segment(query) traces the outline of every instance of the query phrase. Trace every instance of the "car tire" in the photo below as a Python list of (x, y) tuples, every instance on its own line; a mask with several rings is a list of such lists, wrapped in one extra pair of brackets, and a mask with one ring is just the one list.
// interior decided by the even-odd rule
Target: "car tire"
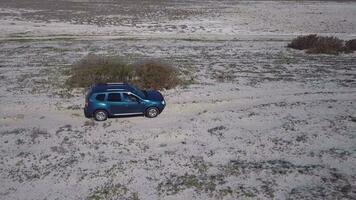
[(159, 115), (159, 111), (158, 108), (154, 107), (148, 107), (150, 108), (146, 109), (145, 116), (149, 118), (154, 118), (158, 116)]
[(94, 115), (94, 119), (97, 121), (103, 121), (107, 120), (108, 116), (108, 113), (104, 110), (99, 110), (95, 111)]

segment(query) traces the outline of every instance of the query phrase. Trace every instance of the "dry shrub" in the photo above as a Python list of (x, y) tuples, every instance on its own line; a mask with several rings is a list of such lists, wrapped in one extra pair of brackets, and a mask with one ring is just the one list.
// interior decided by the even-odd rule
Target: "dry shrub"
[(351, 39), (353, 40), (348, 40), (345, 45), (346, 50), (351, 51), (355, 51), (356, 49), (356, 39)]
[(67, 81), (67, 85), (71, 87), (87, 87), (91, 85), (96, 83), (117, 82), (127, 82), (133, 79), (134, 75), (134, 70), (127, 63), (123, 61), (123, 59), (112, 57), (90, 54), (81, 60), (79, 62), (75, 63), (71, 72), (71, 75)]
[(307, 53), (314, 54), (338, 54), (343, 52), (345, 53), (349, 53), (355, 50), (355, 44), (356, 44), (355, 40), (352, 40), (348, 41), (344, 46), (344, 41), (335, 37), (319, 36), (318, 37), (315, 33), (310, 35), (302, 36), (296, 37), (298, 38), (293, 39), (291, 43), (289, 43), (287, 47), (300, 50), (306, 50)]
[(343, 40), (341, 40), (335, 37), (325, 37), (319, 36), (317, 41), (315, 42), (313, 47), (309, 48), (306, 52), (308, 53), (315, 54), (338, 54), (344, 51), (344, 49)]
[(154, 89), (158, 90), (163, 89), (168, 89), (176, 87), (177, 85), (181, 83), (181, 81), (178, 77), (178, 73), (176, 69), (169, 65), (162, 62), (156, 61), (146, 61), (136, 65), (136, 83), (139, 87), (147, 89)]
[(301, 36), (296, 37), (298, 38), (293, 39), (291, 43), (288, 44), (288, 47), (291, 48), (301, 50), (308, 49), (312, 48), (318, 39), (318, 36), (315, 34), (311, 34), (313, 35)]
[(179, 80), (177, 70), (171, 66), (162, 62), (156, 61), (147, 61), (132, 65), (123, 61), (124, 59), (116, 57), (112, 57), (90, 54), (81, 60), (73, 65), (73, 69), (70, 71), (70, 75), (65, 84), (71, 88), (88, 87), (96, 83), (119, 82), (125, 82), (132, 83), (143, 89), (155, 89), (159, 90), (164, 89), (169, 89), (174, 87), (181, 83), (180, 78)]

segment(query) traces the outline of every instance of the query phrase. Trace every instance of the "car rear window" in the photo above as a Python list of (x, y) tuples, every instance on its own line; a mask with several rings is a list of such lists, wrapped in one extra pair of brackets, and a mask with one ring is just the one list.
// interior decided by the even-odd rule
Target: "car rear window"
[(86, 100), (88, 100), (92, 93), (92, 87), (90, 87), (87, 92), (86, 95)]
[(109, 92), (107, 101), (118, 102), (122, 101), (121, 100), (121, 96), (120, 93), (110, 93)]
[(99, 94), (96, 96), (96, 100), (100, 101), (104, 101), (105, 97), (105, 94)]

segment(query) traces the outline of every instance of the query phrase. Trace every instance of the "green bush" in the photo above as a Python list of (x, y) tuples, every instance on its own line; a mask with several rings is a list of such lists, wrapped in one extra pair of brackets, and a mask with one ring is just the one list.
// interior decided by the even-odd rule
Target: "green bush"
[(179, 80), (177, 70), (171, 66), (158, 61), (146, 61), (139, 64), (132, 65), (124, 61), (124, 59), (117, 57), (113, 57), (90, 54), (74, 64), (67, 80), (66, 84), (69, 88), (88, 87), (96, 83), (119, 82), (125, 82), (132, 83), (143, 89), (169, 89), (174, 87), (181, 83), (180, 78)]

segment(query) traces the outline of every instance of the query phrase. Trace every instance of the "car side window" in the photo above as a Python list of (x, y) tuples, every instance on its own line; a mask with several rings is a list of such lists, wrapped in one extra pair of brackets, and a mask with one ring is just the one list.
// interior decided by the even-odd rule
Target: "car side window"
[(129, 102), (137, 102), (140, 100), (135, 96), (130, 94), (124, 93), (123, 92), (124, 99)]
[(109, 93), (108, 96), (107, 101), (114, 102), (120, 102), (121, 101), (121, 97), (120, 93)]
[(99, 94), (97, 95), (96, 96), (96, 100), (100, 101), (104, 101), (105, 99), (105, 94)]

